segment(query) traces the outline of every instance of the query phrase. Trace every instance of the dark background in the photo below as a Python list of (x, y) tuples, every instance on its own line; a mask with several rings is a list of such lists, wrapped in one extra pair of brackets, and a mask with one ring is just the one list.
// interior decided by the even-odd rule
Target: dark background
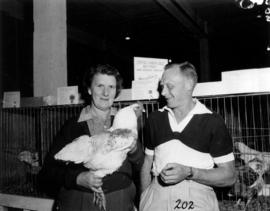
[[(266, 5), (257, 6), (248, 10), (241, 9), (235, 0), (221, 0), (217, 1), (207, 0), (196, 0), (182, 1), (201, 19), (207, 22), (208, 28), (208, 35), (201, 34), (187, 28), (160, 5), (159, 0), (67, 0), (67, 41), (68, 85), (81, 85), (82, 75), (86, 68), (97, 63), (110, 63), (119, 69), (124, 78), (124, 88), (130, 88), (133, 77), (133, 56), (143, 57), (164, 58), (170, 59), (175, 62), (182, 62), (187, 60), (193, 63), (199, 70), (201, 65), (200, 60), (200, 38), (207, 38), (209, 43), (209, 55), (210, 81), (220, 80), (222, 71), (252, 68), (270, 67), (270, 52), (266, 50), (270, 37), (270, 23), (266, 22), (264, 13)], [(33, 97), (33, 4), (32, 0), (0, 0), (0, 79), (2, 91), (15, 91), (20, 90), (22, 97)], [(168, 0), (169, 4), (176, 6), (184, 14), (183, 8), (179, 8), (178, 0)], [(125, 40), (126, 33), (132, 37), (130, 41)], [(199, 75), (199, 82), (203, 82), (200, 78), (200, 70)], [(98, 40), (98, 44), (92, 40)]]

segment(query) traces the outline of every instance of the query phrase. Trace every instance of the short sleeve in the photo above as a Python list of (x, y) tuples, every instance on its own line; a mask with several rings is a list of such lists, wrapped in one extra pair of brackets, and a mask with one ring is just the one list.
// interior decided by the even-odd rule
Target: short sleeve
[(210, 147), (210, 153), (213, 158), (220, 163), (229, 161), (234, 159), (233, 154), (233, 145), (231, 135), (230, 135), (228, 130), (223, 119), (220, 115), (217, 114), (213, 114), (213, 122), (210, 123), (213, 125), (211, 140)]

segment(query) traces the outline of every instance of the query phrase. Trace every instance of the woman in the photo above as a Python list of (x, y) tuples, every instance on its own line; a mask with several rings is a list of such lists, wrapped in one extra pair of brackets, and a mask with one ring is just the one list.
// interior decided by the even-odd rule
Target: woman
[(109, 65), (99, 65), (90, 69), (86, 74), (84, 80), (84, 85), (91, 100), (88, 106), (82, 109), (80, 115), (76, 119), (72, 119), (67, 122), (57, 136), (53, 145), (45, 160), (43, 167), (39, 175), (39, 179), (41, 186), (46, 192), (52, 196), (56, 196), (59, 210), (81, 211), (86, 210), (100, 210), (93, 202), (93, 192), (98, 192), (99, 186), (105, 191), (107, 206), (107, 210), (118, 211), (124, 211), (133, 210), (136, 190), (132, 178), (132, 163), (135, 168), (139, 169), (143, 161), (143, 153), (141, 148), (138, 143), (129, 153), (127, 158), (118, 171), (103, 178), (95, 176), (91, 170), (86, 169), (83, 165), (70, 163), (67, 165), (54, 159), (54, 155), (67, 144), (76, 138), (85, 134), (91, 136), (102, 132), (110, 127), (113, 119), (112, 112), (112, 107), (114, 100), (120, 93), (122, 85), (122, 79), (117, 69)]

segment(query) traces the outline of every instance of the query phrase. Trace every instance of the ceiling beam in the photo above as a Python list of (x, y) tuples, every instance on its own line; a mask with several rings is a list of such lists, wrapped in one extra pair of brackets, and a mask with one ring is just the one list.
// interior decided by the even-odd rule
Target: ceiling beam
[(206, 37), (208, 33), (207, 30), (207, 22), (199, 18), (194, 11), (187, 2), (186, 0), (157, 0), (155, 1), (171, 14), (178, 22), (188, 30), (196, 37)]

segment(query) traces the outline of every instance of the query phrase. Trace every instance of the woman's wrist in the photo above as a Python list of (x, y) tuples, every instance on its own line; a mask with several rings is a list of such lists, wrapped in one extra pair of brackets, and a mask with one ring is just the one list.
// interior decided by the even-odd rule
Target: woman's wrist
[(84, 182), (83, 183), (84, 179), (83, 179), (86, 173), (84, 172), (82, 172), (79, 174), (78, 175), (76, 178), (76, 184), (80, 186), (83, 186)]

